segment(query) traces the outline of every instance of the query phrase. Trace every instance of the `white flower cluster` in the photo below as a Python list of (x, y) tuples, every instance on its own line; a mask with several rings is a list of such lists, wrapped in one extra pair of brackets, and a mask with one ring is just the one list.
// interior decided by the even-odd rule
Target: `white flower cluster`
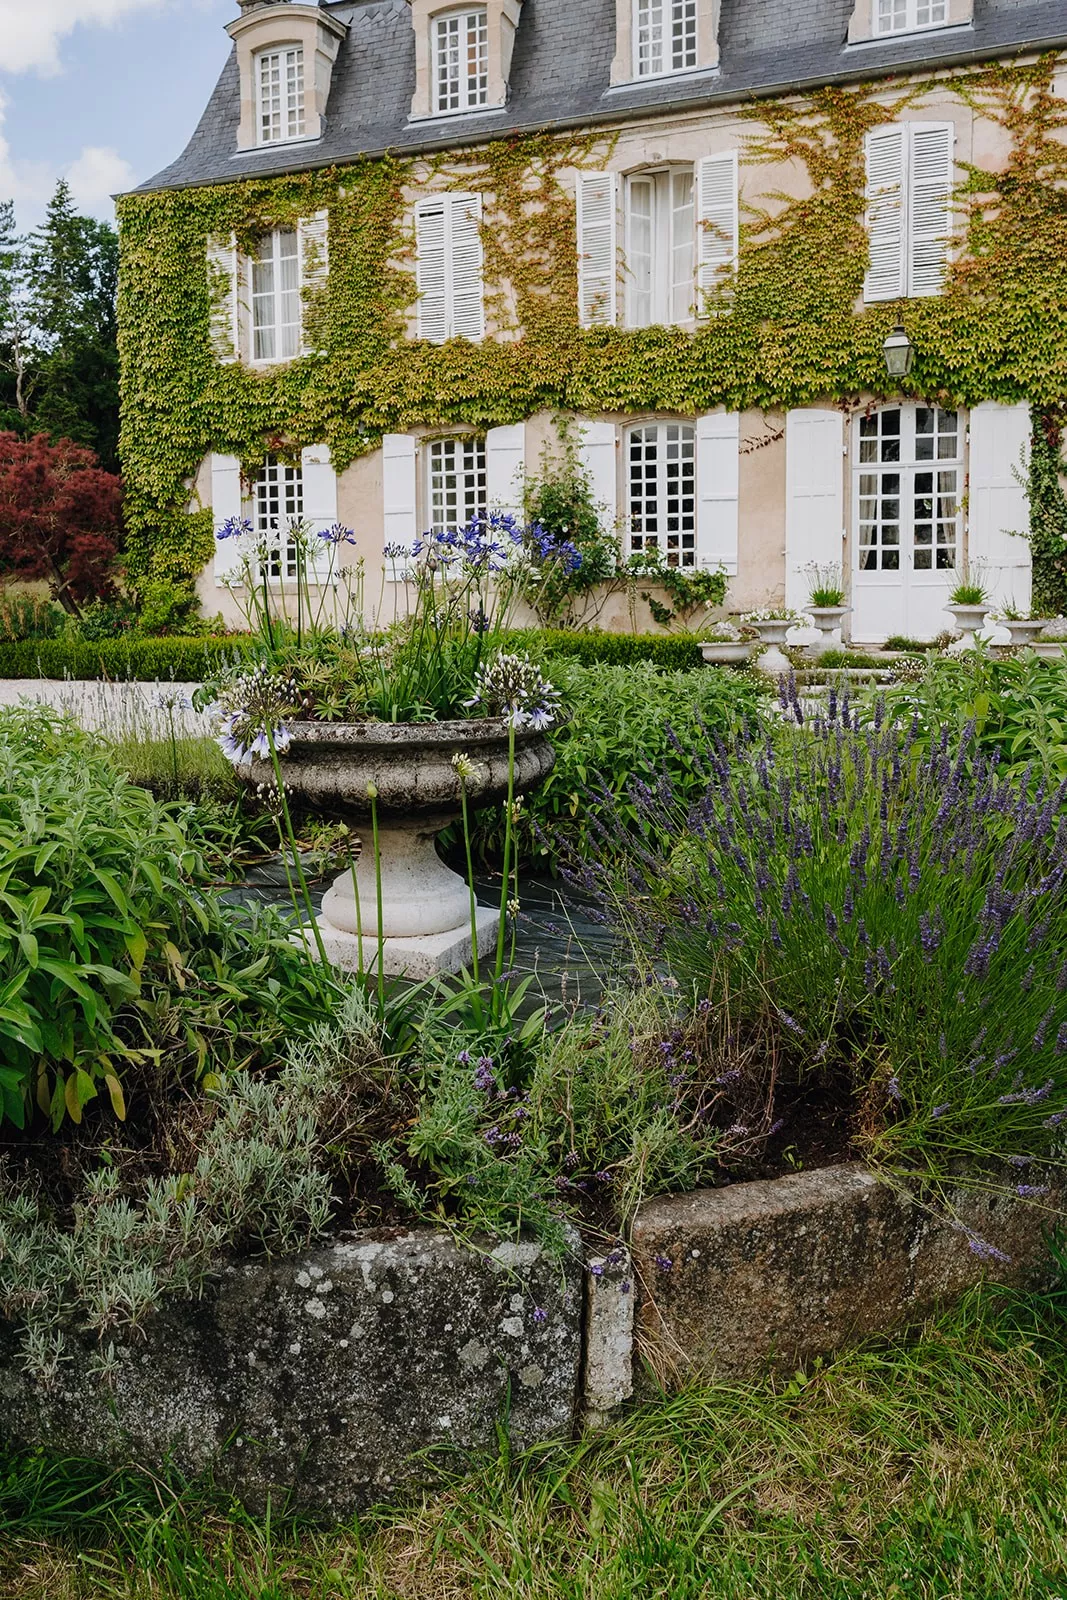
[(466, 703), (467, 709), (479, 711), (488, 716), (502, 716), (516, 729), (528, 727), (540, 732), (552, 726), (557, 719), (560, 702), (559, 693), (544, 677), (539, 668), (531, 662), (528, 656), (502, 652), (479, 670), (475, 682), (475, 695)]

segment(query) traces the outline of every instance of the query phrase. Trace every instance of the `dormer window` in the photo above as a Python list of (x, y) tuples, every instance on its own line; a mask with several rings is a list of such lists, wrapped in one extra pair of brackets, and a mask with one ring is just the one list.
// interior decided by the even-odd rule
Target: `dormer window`
[(485, 106), (488, 102), (489, 74), (489, 33), (487, 8), (478, 7), (437, 17), (433, 21), (433, 55), (436, 111), (444, 113), (468, 110)]
[(698, 64), (698, 0), (635, 0), (634, 61), (634, 77), (641, 78), (694, 69)]
[(874, 34), (878, 36), (915, 31), (945, 25), (949, 22), (949, 9), (948, 0), (874, 0)]
[(261, 52), (256, 58), (258, 143), (269, 144), (304, 138), (306, 132), (303, 47), (292, 46), (284, 49)]

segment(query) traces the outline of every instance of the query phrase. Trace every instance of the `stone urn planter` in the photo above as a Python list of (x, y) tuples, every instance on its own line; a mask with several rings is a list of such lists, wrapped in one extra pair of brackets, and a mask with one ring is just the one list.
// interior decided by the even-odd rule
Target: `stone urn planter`
[[(292, 744), (280, 761), (285, 785), (319, 811), (349, 823), (364, 845), (355, 872), (345, 871), (326, 894), (319, 925), (327, 955), (338, 967), (376, 971), (381, 937), (385, 973), (417, 979), (460, 970), (472, 956), (470, 886), (442, 862), (435, 849), (436, 836), (462, 815), (462, 786), (452, 758), (462, 754), (474, 769), (465, 786), (471, 808), (502, 802), (508, 794), (509, 739), (503, 718), (420, 724), (289, 724)], [(525, 728), (516, 735), (515, 794), (532, 791), (549, 773), (555, 762), (555, 749), (544, 734)], [(271, 764), (252, 757), (238, 771), (252, 785), (274, 783)], [(495, 940), (498, 912), (482, 908), (477, 914), (477, 937), (483, 951)], [(371, 791), (376, 795), (382, 908), (381, 929), (378, 925), (378, 880), (372, 838)]]
[(796, 624), (791, 619), (752, 621), (749, 625), (758, 633), (760, 653), (755, 662), (756, 667), (765, 674), (775, 677), (790, 673), (792, 665), (781, 647), (786, 641), (789, 631)]
[(813, 656), (821, 656), (832, 650), (842, 647), (840, 637), (834, 638), (835, 631), (839, 630), (845, 616), (849, 614), (851, 608), (843, 605), (837, 606), (809, 606), (805, 608), (819, 634), (819, 639), (807, 648)]
[(949, 646), (949, 653), (958, 654), (976, 648), (975, 634), (982, 625), (990, 609), (988, 603), (977, 605), (949, 604), (945, 608), (953, 617), (961, 636)]
[(1032, 647), (1035, 653), (1039, 658), (1049, 660), (1059, 660), (1063, 658), (1067, 639), (1050, 639), (1038, 638), (1033, 643)]
[(743, 665), (749, 661), (754, 647), (753, 642), (746, 640), (721, 640), (703, 642), (699, 644), (705, 664), (712, 665)]
[(1045, 626), (1047, 619), (1019, 619), (997, 618), (997, 626), (1007, 631), (1010, 637), (1009, 645), (1012, 649), (1032, 646)]

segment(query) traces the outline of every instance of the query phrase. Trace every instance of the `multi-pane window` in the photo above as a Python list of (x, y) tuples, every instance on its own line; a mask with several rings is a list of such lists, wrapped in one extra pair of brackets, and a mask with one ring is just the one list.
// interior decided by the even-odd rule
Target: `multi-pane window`
[(635, 0), (634, 68), (636, 77), (652, 76), (695, 68), (698, 60), (697, 25), (697, 0)]
[(258, 543), (267, 550), (265, 568), (267, 577), (276, 581), (295, 581), (299, 574), (298, 551), (292, 535), (293, 526), (302, 520), (304, 513), (304, 492), (302, 467), (282, 464), (270, 457), (256, 481), (254, 491), (254, 526)]
[(305, 137), (305, 104), (303, 48), (294, 46), (260, 54), (256, 59), (256, 72), (258, 115), (258, 138), (260, 145)]
[(485, 106), (488, 97), (489, 53), (487, 10), (484, 6), (435, 18), (434, 25), (434, 51), (435, 109), (439, 112), (459, 111)]
[(630, 177), (627, 188), (628, 323), (634, 327), (681, 323), (693, 316), (695, 301), (695, 203), (693, 171), (686, 167)]
[(251, 261), (253, 360), (262, 362), (290, 360), (300, 354), (302, 310), (298, 233), (294, 230), (279, 229), (261, 237), (258, 251)]
[(882, 35), (903, 32), (944, 25), (948, 22), (948, 0), (874, 0), (875, 16), (875, 34)]
[(435, 533), (465, 526), (475, 516), (486, 515), (488, 504), (486, 449), (484, 439), (464, 436), (431, 441), (428, 454), (428, 497), (430, 526)]
[(631, 554), (658, 554), (668, 566), (693, 569), (697, 559), (696, 462), (695, 427), (678, 423), (656, 423), (630, 428), (627, 437), (628, 515)]
[(963, 464), (963, 432), (959, 412), (926, 406), (903, 406), (882, 409), (860, 419), (858, 479), (858, 551), (860, 572), (948, 571), (957, 565)]

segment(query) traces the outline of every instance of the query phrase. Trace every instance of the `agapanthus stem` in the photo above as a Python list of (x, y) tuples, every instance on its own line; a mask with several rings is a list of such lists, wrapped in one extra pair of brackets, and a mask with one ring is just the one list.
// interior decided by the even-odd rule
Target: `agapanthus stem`
[(461, 779), (462, 824), (465, 844), (470, 902), (470, 911), (472, 946), (472, 970), (475, 986), (480, 986), (480, 974), (479, 945), (477, 921), (477, 900), (474, 879), (472, 845), (467, 788), (466, 781)]
[(515, 780), (516, 730), (513, 721), (509, 721), (508, 776), (508, 786), (500, 913), (498, 928), (493, 1000), (494, 1014), (498, 1011), (500, 1000), (499, 991), (504, 970), (508, 909), (511, 881), (511, 860)]
[(278, 790), (281, 812), (284, 823), (286, 839), (290, 848), (305, 910), (316, 946), (321, 968), (325, 971), (330, 965), (318, 921), (315, 916), (306, 877), (300, 860), (298, 847), (286, 796), (283, 774), (275, 743), (273, 730), (268, 723), (266, 730), (272, 765)]

